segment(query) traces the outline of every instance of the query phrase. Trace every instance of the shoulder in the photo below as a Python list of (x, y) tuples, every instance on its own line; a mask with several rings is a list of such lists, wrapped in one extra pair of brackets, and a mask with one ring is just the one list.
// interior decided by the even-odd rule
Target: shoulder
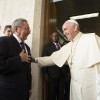
[(92, 37), (96, 36), (96, 33), (86, 33), (81, 35), (83, 36), (81, 37)]
[(0, 38), (0, 43), (5, 42), (7, 42), (9, 38), (8, 36), (3, 36), (1, 37)]
[(55, 44), (52, 43), (49, 43), (44, 46), (46, 48), (51, 46)]
[(86, 41), (87, 40), (88, 41), (94, 39), (95, 39), (96, 35), (96, 33), (85, 33), (87, 34), (82, 34), (81, 39)]
[(6, 39), (10, 37), (7, 36), (1, 36), (0, 39)]
[[(95, 43), (99, 43), (100, 39), (100, 36), (99, 38), (95, 33), (86, 33), (88, 34), (83, 34), (80, 39), (79, 42), (80, 46), (81, 44), (83, 48), (83, 46), (86, 47), (87, 45), (87, 47), (91, 45), (92, 47), (94, 44)], [(98, 38), (97, 40), (97, 36)]]
[[(0, 49), (2, 50), (7, 50), (8, 47), (9, 49), (9, 37), (5, 36), (1, 37), (0, 38)], [(6, 49), (4, 49), (4, 48), (5, 48)]]

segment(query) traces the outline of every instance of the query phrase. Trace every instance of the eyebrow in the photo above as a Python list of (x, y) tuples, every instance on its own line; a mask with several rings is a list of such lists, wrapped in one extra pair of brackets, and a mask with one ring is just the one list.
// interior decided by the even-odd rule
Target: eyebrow
[(13, 32), (11, 30), (7, 30), (9, 32)]

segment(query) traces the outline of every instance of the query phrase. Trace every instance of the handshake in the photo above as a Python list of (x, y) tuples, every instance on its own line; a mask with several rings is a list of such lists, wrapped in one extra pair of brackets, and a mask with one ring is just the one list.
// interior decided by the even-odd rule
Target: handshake
[(21, 59), (22, 62), (27, 62), (28, 63), (35, 62), (35, 58), (33, 57), (32, 57), (26, 53), (25, 53), (23, 49), (22, 51), (19, 55)]

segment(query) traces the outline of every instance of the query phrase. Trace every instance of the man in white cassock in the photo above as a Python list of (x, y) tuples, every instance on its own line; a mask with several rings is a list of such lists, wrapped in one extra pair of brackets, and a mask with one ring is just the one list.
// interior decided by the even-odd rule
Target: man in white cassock
[(33, 58), (33, 61), (38, 63), (41, 67), (55, 64), (60, 67), (62, 67), (66, 62), (68, 63), (70, 67), (71, 77), (70, 94), (70, 100), (100, 100), (100, 37), (98, 36), (94, 33), (82, 34), (84, 33), (80, 32), (79, 25), (77, 21), (73, 20), (68, 20), (63, 24), (62, 29), (64, 34), (68, 39), (70, 42), (64, 46), (58, 51), (54, 52), (51, 56), (47, 57), (41, 57)]

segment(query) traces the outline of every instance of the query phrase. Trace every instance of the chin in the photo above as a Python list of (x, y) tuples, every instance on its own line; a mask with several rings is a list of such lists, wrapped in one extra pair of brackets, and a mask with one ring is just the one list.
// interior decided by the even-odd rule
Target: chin
[(26, 39), (28, 38), (24, 38), (24, 42)]
[(73, 40), (68, 38), (67, 37), (68, 41), (72, 41)]

